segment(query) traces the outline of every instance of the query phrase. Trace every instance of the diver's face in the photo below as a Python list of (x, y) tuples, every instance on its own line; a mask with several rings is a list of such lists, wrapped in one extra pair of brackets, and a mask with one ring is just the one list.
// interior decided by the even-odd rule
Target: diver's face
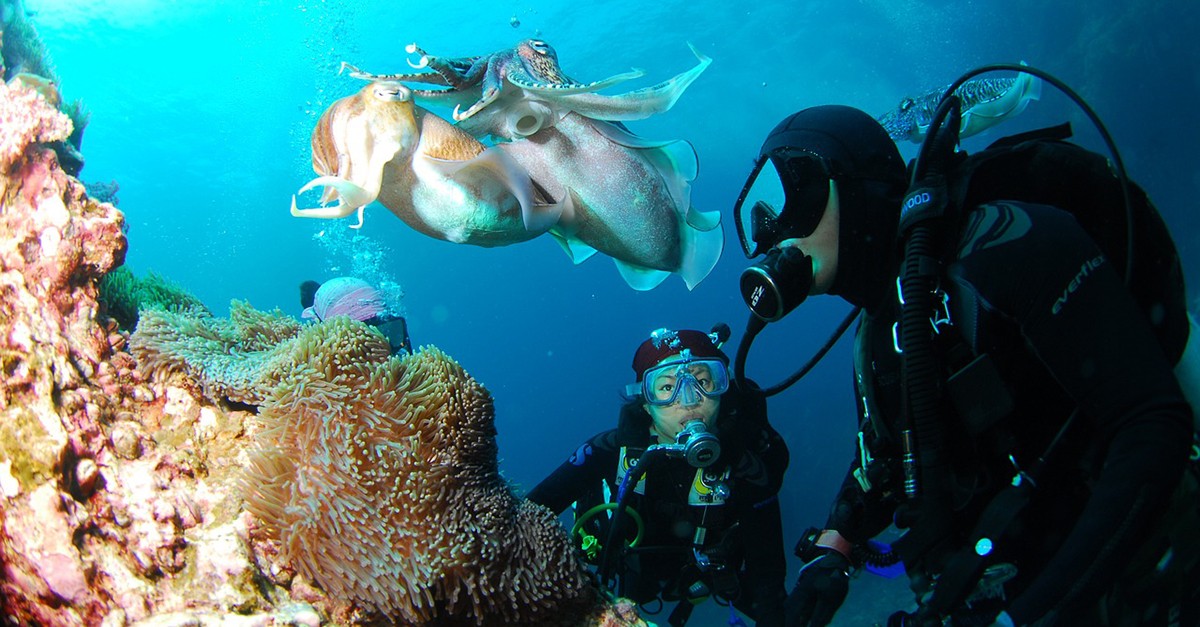
[(826, 208), (816, 228), (810, 236), (783, 240), (777, 246), (781, 248), (786, 247), (796, 248), (813, 259), (814, 279), (810, 294), (825, 294), (831, 289), (837, 271), (838, 257), (838, 241), (840, 225), (840, 206), (836, 181), (829, 179), (830, 189)]
[[(667, 405), (643, 404), (652, 419), (651, 432), (657, 437), (660, 444), (674, 442), (676, 437), (687, 423), (697, 420), (701, 421), (711, 430), (719, 409), (720, 396), (709, 397), (703, 394), (687, 394), (679, 393), (674, 401)], [(661, 390), (669, 397), (672, 387), (680, 383), (687, 385), (698, 384), (704, 389), (711, 389), (713, 378), (704, 366), (697, 364), (690, 367), (693, 380), (686, 382), (676, 382), (674, 375), (664, 374), (652, 381), (653, 389)], [(659, 364), (678, 359), (674, 354), (659, 362)]]

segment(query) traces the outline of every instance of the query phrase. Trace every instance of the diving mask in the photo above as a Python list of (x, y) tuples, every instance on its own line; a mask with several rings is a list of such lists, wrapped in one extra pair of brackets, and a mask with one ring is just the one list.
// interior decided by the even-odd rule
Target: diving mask
[(629, 384), (627, 392), (631, 395), (641, 394), (649, 404), (661, 406), (670, 405), (678, 401), (685, 405), (697, 404), (705, 398), (716, 398), (728, 390), (729, 386), (728, 373), (723, 360), (712, 358), (695, 359), (691, 357), (690, 350), (685, 349), (678, 358), (655, 366), (646, 370), (640, 383)]
[(785, 239), (810, 236), (823, 216), (829, 197), (829, 182), (833, 176), (829, 163), (823, 157), (804, 150), (788, 147), (782, 147), (759, 157), (734, 207), (735, 223), (741, 245), (747, 258), (753, 258), (767, 252)]

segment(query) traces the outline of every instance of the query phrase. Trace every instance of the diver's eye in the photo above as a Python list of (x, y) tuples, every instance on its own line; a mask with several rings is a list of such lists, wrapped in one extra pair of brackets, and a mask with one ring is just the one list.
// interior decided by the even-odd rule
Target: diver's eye
[(675, 387), (673, 383), (664, 383), (657, 386), (654, 393), (655, 397), (660, 400), (666, 400), (671, 398)]
[(707, 377), (697, 379), (697, 382), (703, 390), (707, 391), (711, 391), (713, 388), (713, 383), (712, 379)]

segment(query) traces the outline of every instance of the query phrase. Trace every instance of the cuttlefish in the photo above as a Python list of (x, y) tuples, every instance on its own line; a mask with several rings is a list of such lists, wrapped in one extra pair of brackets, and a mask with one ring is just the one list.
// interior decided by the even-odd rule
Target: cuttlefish
[[(1041, 80), (1029, 73), (1020, 73), (1014, 78), (989, 78), (968, 80), (955, 91), (962, 101), (962, 117), (960, 127), (960, 139), (979, 133), (1023, 112), (1030, 101), (1039, 100), (1041, 92)], [(915, 98), (904, 98), (895, 109), (877, 118), (894, 140), (909, 140), (917, 144), (923, 140), (947, 85), (941, 89), (933, 90)]]
[(596, 92), (644, 75), (644, 70), (636, 69), (598, 81), (583, 83), (571, 79), (561, 68), (556, 50), (544, 40), (527, 39), (510, 49), (473, 57), (449, 58), (429, 55), (412, 43), (406, 49), (409, 54), (420, 54), (418, 63), (409, 62), (409, 66), (433, 72), (382, 75), (368, 73), (346, 64), (352, 76), (369, 80), (391, 80), (439, 86), (445, 89), (414, 89), (414, 96), (421, 105), (442, 105), (453, 109), (452, 118), (465, 130), (480, 139), (488, 135), (504, 139), (527, 137), (555, 123), (570, 111), (592, 119), (612, 121), (640, 120), (669, 110), (682, 94), (712, 62), (689, 44), (699, 62), (691, 69), (652, 86), (620, 94), (607, 95)]
[(497, 145), (527, 170), (539, 188), (563, 207), (559, 223), (550, 231), (576, 263), (580, 263), (597, 250), (613, 258), (624, 280), (636, 290), (649, 290), (660, 284), (670, 272), (677, 272), (690, 290), (706, 277), (720, 258), (724, 241), (719, 212), (699, 212), (690, 204), (690, 186), (699, 166), (692, 144), (684, 141), (649, 141), (636, 136), (619, 124), (591, 119), (570, 111), (555, 124), (524, 139)]
[(628, 284), (639, 290), (653, 289), (671, 272), (678, 272), (690, 289), (706, 277), (720, 257), (724, 243), (718, 212), (699, 212), (690, 205), (690, 184), (697, 170), (696, 155), (690, 144), (680, 141), (646, 141), (615, 122), (642, 119), (668, 110), (712, 61), (691, 47), (700, 62), (690, 70), (653, 86), (617, 95), (602, 95), (595, 92), (642, 75), (641, 69), (590, 83), (575, 82), (561, 69), (555, 49), (542, 40), (524, 40), (511, 49), (474, 57), (452, 58), (430, 56), (412, 44), (407, 51), (420, 54), (420, 61), (410, 66), (434, 70), (416, 74), (371, 75), (349, 65), (353, 77), (409, 81), (439, 86), (445, 89), (413, 89), (414, 98), (423, 103), (452, 106), (457, 127), (482, 140), (489, 137), (502, 140), (496, 147), (514, 158), (529, 172), (539, 190), (562, 209), (560, 223), (549, 231), (577, 264), (599, 251), (612, 257)]
[(709, 273), (720, 255), (723, 239), (717, 213), (705, 214), (691, 209), (687, 186), (697, 170), (695, 154), (687, 142), (647, 142), (614, 125), (571, 114), (533, 138), (489, 146), (412, 102), (411, 90), (396, 82), (378, 82), (334, 103), (323, 114), (312, 136), (313, 168), (319, 176), (302, 187), (299, 193), (324, 185), (323, 207), (299, 209), (293, 196), (291, 213), (297, 217), (340, 218), (358, 212), (361, 227), (363, 207), (376, 199), (416, 231), (438, 239), (483, 246), (509, 245), (551, 232), (577, 264), (598, 251), (612, 256), (627, 283), (640, 291), (654, 288), (672, 272), (678, 272), (690, 289)]
[(323, 113), (311, 137), (313, 169), (319, 176), (302, 187), (298, 194), (323, 185), (322, 207), (299, 209), (292, 197), (291, 214), (298, 217), (339, 218), (358, 212), (357, 228), (362, 225), (364, 207), (376, 199), (416, 231), (439, 239), (482, 246), (502, 246), (534, 238), (557, 224), (562, 207), (536, 201), (534, 186), (526, 171), (506, 154), (481, 142), (443, 119), (414, 104), (410, 89), (397, 82), (378, 82), (367, 85), (356, 94), (336, 101)]

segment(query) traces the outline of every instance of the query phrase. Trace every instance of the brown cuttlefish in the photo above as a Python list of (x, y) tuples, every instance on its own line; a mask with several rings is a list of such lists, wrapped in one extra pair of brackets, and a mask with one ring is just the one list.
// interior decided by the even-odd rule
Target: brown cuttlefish
[(313, 168), (319, 176), (302, 187), (298, 194), (323, 185), (322, 207), (298, 209), (293, 195), (291, 212), (294, 217), (339, 218), (358, 212), (360, 228), (365, 206), (377, 200), (413, 229), (439, 239), (488, 247), (501, 246), (532, 239), (557, 224), (562, 206), (535, 202), (535, 190), (528, 173), (509, 156), (493, 147), (487, 147), (470, 135), (413, 103), (411, 90), (397, 81), (371, 82), (356, 94), (337, 100), (323, 113), (311, 138)]

